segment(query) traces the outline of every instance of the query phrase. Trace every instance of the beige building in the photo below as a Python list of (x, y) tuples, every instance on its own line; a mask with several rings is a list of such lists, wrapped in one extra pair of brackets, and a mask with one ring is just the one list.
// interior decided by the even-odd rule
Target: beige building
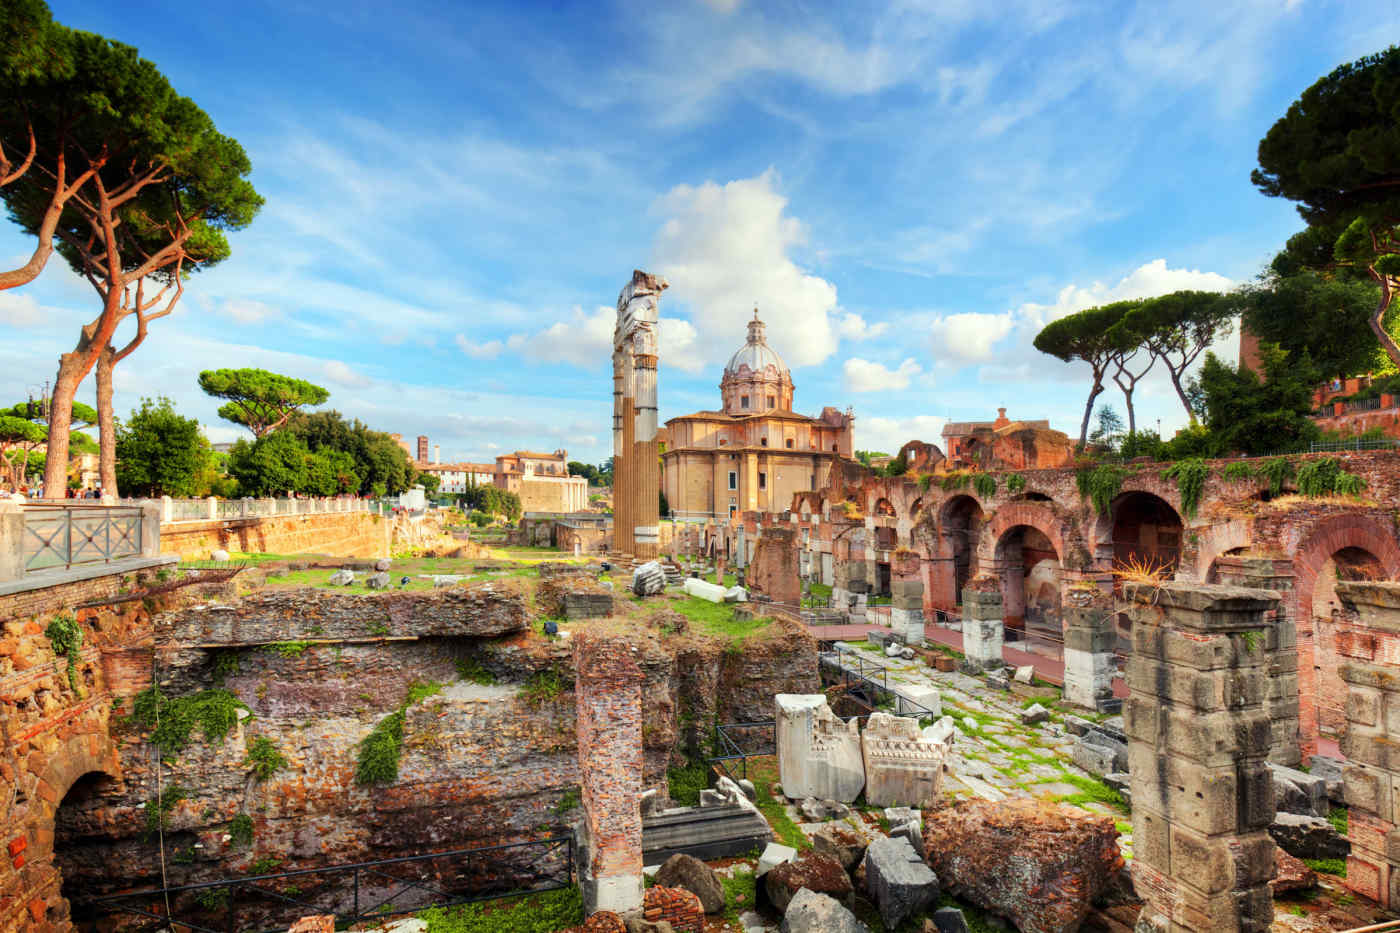
[(723, 520), (743, 510), (781, 511), (788, 507), (795, 492), (812, 490), (824, 483), (833, 460), (852, 457), (852, 414), (827, 406), (817, 418), (792, 412), (794, 388), (790, 373), (777, 353), (766, 342), (764, 328), (757, 311), (749, 324), (746, 343), (733, 355), (723, 373), (720, 385), (722, 410), (704, 411), (667, 420), (664, 436), (662, 487), (674, 518), (683, 521)]
[[(552, 453), (521, 451), (498, 456), (494, 464), (460, 462), (442, 463), (421, 458), (415, 461), (415, 467), (422, 472), (439, 476), (439, 492), (446, 494), (462, 494), (471, 486), (491, 485), (519, 496), (523, 512), (578, 512), (588, 509), (588, 483), (585, 477), (569, 476), (566, 450), (557, 450)], [(426, 453), (429, 446), (427, 436), (420, 436), (417, 441), (420, 451)]]

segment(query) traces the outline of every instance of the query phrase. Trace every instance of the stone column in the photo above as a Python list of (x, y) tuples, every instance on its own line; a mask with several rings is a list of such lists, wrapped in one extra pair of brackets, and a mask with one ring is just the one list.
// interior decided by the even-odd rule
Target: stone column
[(1062, 598), (1064, 633), (1064, 698), (1070, 703), (1090, 710), (1104, 711), (1113, 704), (1112, 679), (1116, 671), (1115, 652), (1117, 637), (1113, 622), (1111, 586), (1106, 590), (1090, 580), (1080, 580), (1063, 588)]
[(1392, 911), (1400, 908), (1400, 748), (1394, 743), (1400, 732), (1400, 583), (1339, 582), (1336, 593), (1347, 606), (1356, 610), (1362, 631), (1337, 637), (1340, 676), (1346, 684), (1346, 730), (1340, 749), (1348, 760), (1343, 774), (1346, 802), (1349, 808), (1348, 835), (1352, 847), (1347, 862), (1346, 886)]
[(612, 490), (613, 512), (613, 549), (619, 552), (626, 552), (630, 543), (624, 535), (631, 529), (622, 519), (625, 509), (623, 505), (623, 494), (626, 465), (626, 446), (623, 439), (624, 411), (624, 391), (623, 362), (621, 352), (615, 349), (613, 357), (613, 400), (614, 404), (613, 425), (613, 481)]
[(961, 666), (965, 673), (976, 674), (988, 669), (998, 669), (1004, 666), (1003, 649), (1004, 628), (1001, 593), (995, 577), (980, 577), (964, 588), (962, 627), (964, 659)]
[(915, 554), (897, 555), (893, 569), (894, 577), (891, 582), (892, 594), (891, 623), (893, 631), (909, 645), (923, 645), (924, 638), (923, 582), (921, 576), (921, 562)]
[(643, 769), (641, 692), (643, 676), (624, 640), (581, 630), (574, 637), (577, 710), (576, 726), (581, 796), (584, 814), (578, 871), (586, 915), (602, 909), (623, 912), (641, 907), (643, 894), (642, 827), (640, 808)]
[(1270, 747), (1270, 722), (1264, 699), (1268, 660), (1264, 645), (1267, 617), (1277, 606), (1276, 593), (1230, 586), (1169, 582), (1157, 587), (1128, 583), (1122, 589), (1133, 627), (1133, 653), (1126, 672), (1130, 695), (1123, 720), (1129, 740), (1135, 887), (1145, 903), (1136, 928), (1141, 933), (1193, 933), (1197, 931), (1265, 933), (1272, 926), (1273, 906), (1268, 882), (1274, 873), (1274, 843), (1267, 831), (1274, 814), (1272, 780), (1265, 761)]
[(24, 530), (24, 516), (22, 507), (17, 502), (0, 502), (0, 581), (17, 580), (24, 575), (25, 565), (23, 548)]

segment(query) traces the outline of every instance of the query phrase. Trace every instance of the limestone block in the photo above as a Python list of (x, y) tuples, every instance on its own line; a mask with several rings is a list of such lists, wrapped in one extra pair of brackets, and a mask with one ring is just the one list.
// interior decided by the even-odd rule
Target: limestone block
[(917, 720), (876, 712), (871, 714), (861, 738), (862, 753), (866, 778), (866, 802), (874, 806), (910, 805), (920, 807), (930, 806), (939, 798), (946, 747), (925, 741)]
[(898, 930), (905, 919), (922, 914), (938, 899), (939, 889), (938, 878), (906, 838), (884, 838), (873, 841), (867, 849), (865, 859), (867, 891), (879, 909), (886, 930)]
[(785, 794), (793, 799), (811, 796), (821, 799), (829, 798), (845, 803), (852, 803), (866, 785), (858, 723), (854, 718), (848, 723), (843, 722), (831, 712), (824, 695), (778, 694), (775, 698), (777, 710), (776, 725), (780, 778)]
[(916, 686), (895, 689), (895, 706), (897, 714), (919, 717), (942, 717), (941, 694), (935, 689)]
[(1320, 817), (1326, 816), (1329, 811), (1326, 781), (1310, 774), (1270, 762), (1268, 766), (1272, 776), (1276, 811)]
[(760, 877), (776, 866), (794, 860), (797, 854), (796, 849), (776, 843), (769, 842), (760, 855), (755, 872), (755, 877)]
[(1013, 679), (1014, 681), (1025, 684), (1029, 684), (1033, 682), (1034, 676), (1034, 667), (1031, 665), (1016, 667)]
[(1269, 832), (1281, 849), (1296, 858), (1345, 858), (1350, 852), (1351, 846), (1347, 839), (1337, 832), (1329, 821), (1319, 817), (1279, 812), (1269, 828)]
[(378, 572), (369, 576), (366, 580), (366, 585), (372, 589), (384, 589), (388, 587), (391, 581), (388, 573), (382, 572)]
[(230, 554), (227, 550), (221, 549), (216, 549), (211, 552), (210, 559), (216, 562), (226, 562), (231, 559)]
[(353, 584), (355, 580), (355, 572), (350, 570), (342, 569), (331, 574), (328, 580), (329, 584), (335, 586), (345, 586)]
[(869, 928), (858, 920), (852, 912), (832, 897), (804, 889), (795, 894), (782, 918), (781, 933), (870, 933)]
[(747, 592), (745, 588), (741, 586), (735, 586), (729, 588), (724, 591), (724, 601), (730, 603), (740, 603), (747, 602)]
[(665, 582), (665, 572), (658, 561), (650, 561), (637, 567), (633, 572), (631, 587), (633, 593), (639, 596), (652, 596), (660, 594), (664, 590)]
[(689, 595), (715, 603), (721, 603), (725, 601), (726, 588), (716, 584), (712, 584), (697, 578), (687, 578), (682, 585), (683, 591)]
[(955, 722), (951, 716), (944, 716), (933, 724), (922, 729), (923, 741), (937, 745), (942, 745), (946, 748), (951, 748), (956, 729)]

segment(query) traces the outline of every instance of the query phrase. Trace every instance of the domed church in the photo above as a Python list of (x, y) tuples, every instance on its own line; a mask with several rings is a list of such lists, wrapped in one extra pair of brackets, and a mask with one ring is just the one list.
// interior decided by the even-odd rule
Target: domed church
[(755, 309), (745, 342), (731, 357), (720, 380), (721, 410), (700, 412), (671, 419), (665, 423), (662, 487), (674, 518), (683, 521), (726, 520), (737, 512), (748, 510), (781, 511), (789, 506), (793, 493), (819, 488), (836, 457), (851, 459), (853, 414), (828, 406), (816, 418), (793, 412), (794, 387), (790, 372), (777, 352), (767, 344), (764, 325)]

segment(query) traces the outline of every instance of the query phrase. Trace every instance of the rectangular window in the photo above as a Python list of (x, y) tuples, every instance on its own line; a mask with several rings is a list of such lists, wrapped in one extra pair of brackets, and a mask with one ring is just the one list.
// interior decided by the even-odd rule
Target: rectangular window
[(758, 488), (761, 490), (766, 488), (766, 473), (762, 472), (758, 472)]
[(775, 407), (775, 398), (771, 396), (767, 398), (767, 407), (771, 408)]
[(737, 490), (737, 472), (733, 471), (729, 471), (728, 476), (728, 488), (731, 490)]
[(740, 402), (741, 400), (741, 408), (745, 409), (749, 408), (749, 396), (742, 396)]

